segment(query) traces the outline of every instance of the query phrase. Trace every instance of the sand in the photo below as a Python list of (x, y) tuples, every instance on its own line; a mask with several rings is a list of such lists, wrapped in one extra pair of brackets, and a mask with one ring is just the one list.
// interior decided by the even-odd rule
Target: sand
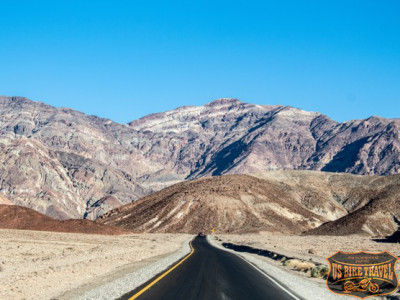
[(180, 249), (182, 245), (190, 236), (183, 234), (134, 234), (115, 236), (29, 231), (0, 229), (0, 299), (38, 299), (71, 298), (113, 279), (120, 277), (152, 263)]

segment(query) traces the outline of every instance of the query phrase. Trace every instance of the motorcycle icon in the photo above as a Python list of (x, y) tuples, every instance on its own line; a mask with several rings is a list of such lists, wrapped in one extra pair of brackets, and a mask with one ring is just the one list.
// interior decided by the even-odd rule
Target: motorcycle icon
[(372, 293), (377, 293), (379, 290), (379, 285), (372, 282), (371, 283), (371, 278), (366, 278), (364, 279), (363, 279), (357, 284), (351, 281), (347, 281), (344, 285), (344, 288), (345, 292), (349, 293), (352, 292), (367, 291), (367, 289)]

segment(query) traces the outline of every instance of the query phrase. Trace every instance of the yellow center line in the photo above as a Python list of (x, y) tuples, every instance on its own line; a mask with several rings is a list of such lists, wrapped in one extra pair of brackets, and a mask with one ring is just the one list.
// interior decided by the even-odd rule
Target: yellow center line
[(191, 251), (187, 256), (182, 259), (179, 263), (175, 265), (171, 268), (166, 271), (158, 277), (153, 281), (147, 285), (131, 297), (128, 299), (131, 300), (136, 299), (151, 287), (167, 275), (175, 269), (180, 265), (194, 253), (194, 249), (192, 246), (192, 240), (189, 245), (190, 245)]

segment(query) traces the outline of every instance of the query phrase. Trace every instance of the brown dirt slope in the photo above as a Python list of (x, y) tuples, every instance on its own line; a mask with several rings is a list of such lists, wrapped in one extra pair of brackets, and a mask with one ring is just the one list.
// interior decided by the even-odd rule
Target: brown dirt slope
[(238, 232), (275, 231), (295, 233), (316, 227), (327, 219), (310, 211), (302, 205), (298, 195), (285, 185), (278, 185), (269, 181), (246, 175), (227, 175), (222, 176), (179, 183), (143, 198), (135, 202), (113, 210), (100, 217), (97, 221), (106, 224), (117, 226), (142, 232), (182, 232), (195, 233), (201, 231), (207, 232), (213, 228), (218, 232)]
[(60, 221), (44, 215), (26, 207), (11, 205), (0, 205), (0, 228), (9, 229), (31, 230), (42, 231), (68, 232), (75, 233), (101, 234), (112, 235), (128, 233), (129, 231), (120, 228), (116, 228), (87, 220), (76, 220), (72, 219), (63, 221)]

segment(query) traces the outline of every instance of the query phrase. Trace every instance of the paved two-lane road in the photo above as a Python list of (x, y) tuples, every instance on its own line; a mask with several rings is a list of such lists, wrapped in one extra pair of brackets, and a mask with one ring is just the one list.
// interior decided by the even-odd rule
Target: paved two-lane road
[[(234, 254), (216, 248), (210, 245), (205, 237), (196, 237), (192, 243), (194, 251), (186, 260), (140, 295), (137, 299), (142, 300), (217, 300), (233, 299), (242, 300), (272, 299), (293, 300), (291, 296), (248, 263)], [(142, 287), (124, 296), (120, 299), (129, 299), (142, 289)]]

